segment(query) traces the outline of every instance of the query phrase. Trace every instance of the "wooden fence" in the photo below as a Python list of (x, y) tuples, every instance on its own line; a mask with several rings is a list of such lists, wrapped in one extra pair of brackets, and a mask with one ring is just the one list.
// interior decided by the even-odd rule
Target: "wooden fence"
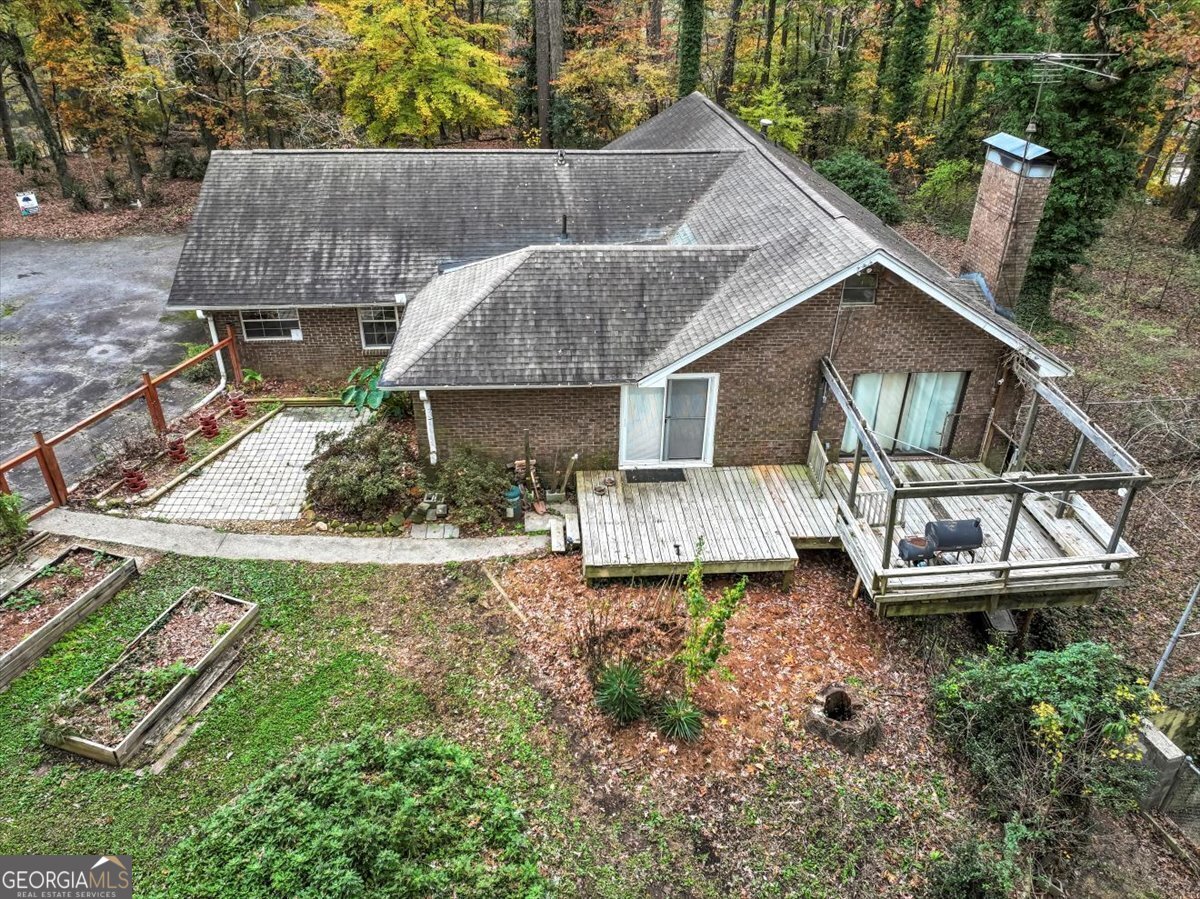
[(147, 371), (142, 371), (142, 383), (139, 387), (84, 419), (80, 420), (54, 436), (46, 439), (40, 430), (33, 432), (34, 446), (0, 463), (0, 493), (11, 494), (7, 476), (10, 471), (32, 459), (36, 461), (50, 496), (50, 501), (29, 512), (29, 518), (35, 518), (56, 507), (66, 505), (69, 492), (55, 453), (55, 447), (71, 437), (105, 419), (136, 400), (144, 398), (148, 415), (156, 432), (161, 435), (169, 429), (158, 393), (158, 387), (187, 369), (212, 357), (224, 349), (228, 350), (232, 380), (236, 386), (242, 385), (242, 372), (235, 336), (231, 326), (227, 326), (225, 338), (210, 347), (157, 376), (153, 376)]

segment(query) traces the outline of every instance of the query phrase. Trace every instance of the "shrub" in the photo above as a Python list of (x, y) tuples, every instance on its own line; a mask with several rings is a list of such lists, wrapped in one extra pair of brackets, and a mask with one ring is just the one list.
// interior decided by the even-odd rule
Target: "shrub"
[(308, 465), (307, 498), (315, 511), (357, 521), (365, 519), (379, 520), (404, 506), (410, 499), (409, 492), (418, 482), (415, 452), (409, 440), (394, 424), (384, 420), (374, 420), (341, 437), (335, 433), (321, 434), (317, 441), (318, 456)]
[(17, 169), (20, 174), (24, 175), (27, 167), (36, 173), (41, 167), (41, 158), (36, 148), (30, 143), (23, 141), (18, 141), (15, 146), (16, 155), (12, 163)]
[(701, 711), (687, 698), (677, 698), (664, 701), (655, 718), (655, 722), (660, 732), (667, 738), (693, 742), (700, 738), (703, 727), (703, 719)]
[(903, 220), (903, 207), (890, 182), (886, 170), (855, 151), (844, 151), (828, 159), (819, 161), (814, 166), (815, 170), (888, 224), (897, 224)]
[(943, 160), (932, 169), (928, 176), (912, 196), (912, 203), (923, 219), (948, 231), (957, 236), (965, 237), (970, 225), (979, 173), (976, 165), (968, 160)]
[(208, 163), (208, 157), (201, 157), (197, 158), (190, 147), (172, 147), (164, 156), (161, 167), (164, 175), (168, 178), (178, 178), (198, 181), (203, 179)]
[(632, 662), (625, 661), (605, 667), (599, 674), (595, 689), (596, 702), (601, 711), (613, 718), (620, 724), (628, 724), (645, 716), (646, 709), (643, 674)]
[(85, 185), (78, 181), (72, 181), (68, 189), (68, 196), (71, 202), (71, 206), (72, 210), (78, 213), (92, 212), (93, 206)]
[(688, 573), (685, 589), (688, 618), (688, 628), (683, 647), (673, 660), (681, 665), (685, 696), (690, 696), (695, 684), (713, 670), (728, 649), (724, 638), (726, 625), (745, 596), (747, 580), (744, 576), (732, 587), (725, 589), (715, 603), (709, 601), (703, 590), (703, 571), (701, 559), (703, 540), (699, 540), (696, 549), (696, 557)]
[(930, 899), (1006, 899), (1011, 895), (1018, 880), (1019, 868), (1014, 859), (1016, 846), (1003, 846), (993, 843), (972, 839), (955, 847), (949, 856), (941, 860), (932, 870), (927, 894)]
[(17, 546), (25, 537), (28, 531), (28, 519), (22, 512), (20, 495), (14, 494), (0, 494), (0, 552), (5, 552)]
[[(180, 378), (193, 383), (207, 383), (217, 379), (219, 372), (215, 359), (215, 354), (202, 361), (191, 366), (179, 374)], [(210, 344), (185, 342), (183, 346), (185, 351), (185, 359), (190, 359), (210, 348)]]
[(408, 896), (492, 897), (545, 895), (546, 885), (537, 870), (536, 853), (526, 837), (522, 817), (507, 796), (462, 748), (435, 738), (389, 742), (371, 733), (347, 743), (306, 750), (251, 785), (242, 795), (216, 811), (171, 851), (165, 866), (169, 872), (163, 896), (193, 899), (356, 896), (365, 899)]
[(456, 516), (460, 521), (476, 525), (485, 525), (497, 522), (500, 518), (503, 496), (512, 483), (504, 467), (470, 446), (459, 446), (451, 450), (444, 461), (437, 466), (433, 480), (435, 490), (443, 495), (456, 511)]
[(1134, 682), (1110, 646), (1084, 642), (1056, 651), (1035, 652), (1023, 660), (1011, 660), (995, 647), (984, 656), (960, 661), (934, 688), (936, 720), (949, 742), (960, 750), (981, 782), (983, 798), (995, 818), (1029, 828), (1034, 855), (1047, 860), (1074, 847), (1087, 829), (1098, 806), (1119, 810), (1134, 808), (1145, 784), (1146, 773), (1139, 767), (1138, 733), (1143, 717), (1163, 708), (1150, 688)]

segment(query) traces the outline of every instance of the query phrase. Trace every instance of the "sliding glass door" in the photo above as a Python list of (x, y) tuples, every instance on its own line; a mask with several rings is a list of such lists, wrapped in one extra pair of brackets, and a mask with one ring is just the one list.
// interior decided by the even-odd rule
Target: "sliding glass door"
[(711, 462), (716, 393), (716, 375), (675, 376), (668, 379), (665, 387), (644, 388), (631, 386), (623, 388), (622, 397), (620, 447), (620, 465), (630, 467), (652, 467), (656, 465), (707, 464)]
[[(853, 392), (855, 402), (883, 449), (900, 453), (925, 451), (942, 452), (949, 434), (951, 416), (957, 412), (966, 378), (966, 372), (942, 372), (920, 373), (862, 373), (854, 379)], [(842, 440), (842, 453), (854, 453), (858, 436), (848, 424)]]

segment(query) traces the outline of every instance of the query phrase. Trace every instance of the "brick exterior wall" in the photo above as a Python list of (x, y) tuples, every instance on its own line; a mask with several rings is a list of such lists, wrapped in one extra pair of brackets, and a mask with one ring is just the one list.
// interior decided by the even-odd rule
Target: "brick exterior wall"
[[(961, 268), (966, 272), (977, 272), (983, 275), (997, 302), (1012, 307), (1021, 289), (1043, 210), (1051, 185), (1051, 178), (1025, 178), (995, 162), (987, 161), (984, 166)], [(1010, 236), (1009, 223), (1015, 220)]]
[(226, 326), (232, 326), (237, 339), (241, 363), (269, 377), (294, 379), (304, 381), (319, 379), (343, 380), (355, 367), (375, 364), (386, 357), (386, 351), (365, 351), (362, 346), (357, 307), (333, 307), (329, 308), (301, 308), (297, 310), (303, 337), (302, 341), (246, 341), (238, 310), (213, 311), (213, 315), (219, 336), (224, 336)]
[[(557, 450), (560, 469), (564, 469), (568, 458), (575, 452), (581, 453), (577, 468), (617, 467), (620, 388), (588, 388), (430, 391), (430, 397), (440, 459), (457, 446), (469, 444), (496, 458), (508, 461), (523, 458), (525, 431), (529, 432), (531, 456), (538, 460), (542, 472), (550, 471)], [(423, 405), (415, 392), (413, 396), (414, 415), (422, 459), (428, 459), (427, 427)]]
[[(713, 459), (715, 465), (742, 465), (805, 461), (819, 377), (819, 360), (829, 353), (840, 294), (839, 286), (816, 296), (689, 365), (684, 372), (720, 374)], [(944, 306), (903, 282), (882, 276), (875, 305), (842, 310), (833, 359), (848, 385), (857, 373), (895, 371), (969, 371), (952, 449), (968, 457), (979, 449), (1007, 347)], [(561, 461), (578, 451), (586, 465), (614, 465), (618, 454), (619, 388), (575, 388), (551, 390), (430, 391), (439, 452), (443, 454), (456, 443), (472, 443), (501, 458), (512, 460), (523, 455), (523, 433), (528, 428), (533, 455), (545, 466), (558, 453)], [(820, 431), (836, 453), (845, 423), (833, 396), (825, 404)], [(414, 401), (423, 456), (427, 454), (423, 408)]]

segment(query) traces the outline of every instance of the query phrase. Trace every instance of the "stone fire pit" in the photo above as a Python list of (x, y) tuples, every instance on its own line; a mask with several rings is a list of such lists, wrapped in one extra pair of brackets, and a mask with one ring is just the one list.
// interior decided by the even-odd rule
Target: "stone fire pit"
[(833, 684), (821, 689), (812, 705), (806, 723), (806, 730), (820, 737), (845, 752), (859, 756), (864, 755), (876, 746), (882, 737), (883, 730), (877, 714), (868, 709), (864, 700), (850, 688), (841, 684)]

